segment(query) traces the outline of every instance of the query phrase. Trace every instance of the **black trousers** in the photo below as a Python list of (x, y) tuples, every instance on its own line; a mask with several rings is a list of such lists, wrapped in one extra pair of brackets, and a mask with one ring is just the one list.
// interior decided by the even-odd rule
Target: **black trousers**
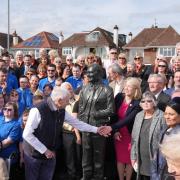
[(150, 180), (150, 176), (140, 175), (140, 180)]
[(97, 134), (91, 133), (82, 133), (82, 137), (83, 153), (82, 161), (83, 175), (83, 180), (103, 180), (104, 176), (104, 168), (105, 152), (106, 138), (101, 136)]
[(82, 147), (76, 143), (76, 137), (74, 133), (63, 132), (63, 147), (65, 156), (65, 160), (67, 171), (68, 174), (70, 178), (74, 178), (76, 177), (80, 178), (82, 173), (82, 169), (81, 160), (82, 159), (81, 154)]

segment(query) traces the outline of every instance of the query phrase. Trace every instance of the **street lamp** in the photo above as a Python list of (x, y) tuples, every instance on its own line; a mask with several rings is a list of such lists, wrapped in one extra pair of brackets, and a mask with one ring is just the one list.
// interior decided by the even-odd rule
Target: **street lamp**
[(9, 53), (10, 47), (10, 0), (8, 0), (8, 28), (7, 41), (7, 47)]

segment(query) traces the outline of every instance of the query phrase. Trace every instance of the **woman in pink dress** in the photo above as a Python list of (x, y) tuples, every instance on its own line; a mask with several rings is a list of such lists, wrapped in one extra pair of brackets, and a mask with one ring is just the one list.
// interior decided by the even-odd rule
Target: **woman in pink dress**
[(117, 162), (117, 166), (119, 178), (120, 180), (124, 180), (124, 175), (126, 175), (126, 180), (131, 180), (133, 169), (131, 165), (130, 155), (131, 143), (131, 134), (134, 121), (136, 115), (141, 109), (139, 105), (139, 100), (141, 97), (140, 79), (134, 78), (130, 77), (132, 78), (128, 78), (125, 84), (124, 89), (124, 94), (120, 93), (116, 95), (115, 99), (116, 107), (116, 115), (118, 119), (117, 123), (111, 126), (111, 127), (113, 131), (117, 131), (114, 135), (115, 146)]

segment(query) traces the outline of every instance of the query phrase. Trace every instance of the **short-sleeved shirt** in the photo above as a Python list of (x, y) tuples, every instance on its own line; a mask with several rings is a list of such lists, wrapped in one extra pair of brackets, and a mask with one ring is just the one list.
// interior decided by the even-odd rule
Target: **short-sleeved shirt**
[(51, 84), (54, 88), (55, 84), (55, 80), (51, 82), (50, 83), (47, 77), (45, 78), (40, 80), (39, 82), (39, 86), (38, 87), (41, 92), (43, 92), (44, 86), (47, 84)]
[(83, 84), (81, 76), (80, 78), (76, 78), (73, 76), (69, 77), (67, 80), (66, 78), (66, 82), (69, 82), (72, 86), (74, 91), (78, 88), (82, 86)]
[(10, 121), (6, 122), (5, 121), (4, 116), (0, 116), (0, 141), (3, 141), (5, 139), (10, 138), (14, 143), (5, 148), (3, 148), (0, 152), (0, 157), (5, 158), (9, 158), (9, 157), (13, 152), (17, 152), (18, 150), (17, 144), (20, 138), (21, 133), (21, 129), (20, 124), (18, 121), (19, 120), (14, 119)]

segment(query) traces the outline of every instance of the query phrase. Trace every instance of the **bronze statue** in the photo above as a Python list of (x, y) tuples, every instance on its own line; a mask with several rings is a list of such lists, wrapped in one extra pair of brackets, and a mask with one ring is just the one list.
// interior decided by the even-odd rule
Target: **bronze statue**
[[(93, 64), (88, 67), (87, 74), (89, 79), (89, 83), (85, 86), (83, 88), (80, 94), (79, 107), (79, 119), (91, 125), (99, 127), (110, 123), (110, 118), (114, 113), (114, 97), (112, 88), (108, 86), (103, 84), (102, 79), (102, 71), (101, 67), (97, 64)], [(96, 134), (83, 132), (82, 136), (83, 154), (82, 164), (83, 170), (83, 180), (102, 180), (104, 176), (104, 162), (106, 138), (102, 136)]]

